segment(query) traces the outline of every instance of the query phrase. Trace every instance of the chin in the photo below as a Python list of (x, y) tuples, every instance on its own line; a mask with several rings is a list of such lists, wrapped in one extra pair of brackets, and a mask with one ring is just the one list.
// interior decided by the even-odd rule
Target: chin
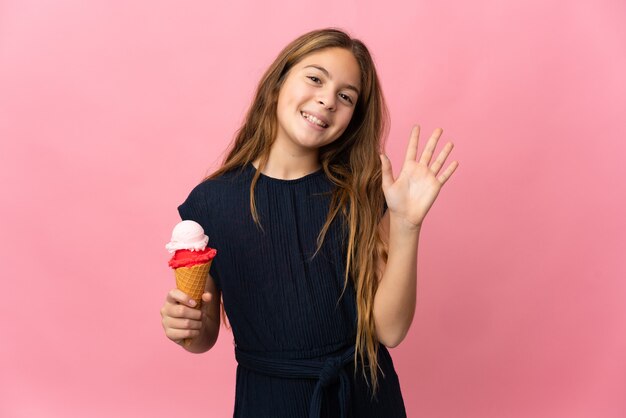
[(301, 139), (296, 139), (294, 142), (298, 145), (304, 148), (318, 148), (328, 143), (329, 143), (329, 141), (325, 139), (321, 140), (317, 139), (299, 138)]
[(330, 140), (320, 141), (310, 145), (311, 147), (320, 148), (328, 145), (331, 144), (336, 141), (336, 138)]

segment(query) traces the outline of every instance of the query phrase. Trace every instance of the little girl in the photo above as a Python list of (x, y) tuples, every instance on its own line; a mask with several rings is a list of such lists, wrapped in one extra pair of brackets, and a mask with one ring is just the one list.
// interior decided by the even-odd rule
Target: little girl
[[(417, 248), (422, 222), (442, 187), (459, 165), (456, 161), (441, 171), (453, 145), (446, 144), (435, 160), (431, 160), (442, 130), (437, 128), (417, 159), (419, 126), (413, 128), (399, 178), (394, 179), (390, 160), (382, 153), (387, 114), (375, 67), (365, 44), (337, 29), (311, 31), (286, 46), (263, 76), (243, 124), (223, 165), (193, 189), (178, 210), (183, 220), (191, 219), (201, 224), (218, 254), (212, 263), (201, 310), (183, 291), (171, 289), (160, 312), (166, 336), (193, 354), (211, 350), (219, 335), (221, 300), (223, 318), (227, 314), (234, 337), (237, 366), (234, 416), (255, 418), (334, 417), (406, 417), (406, 413), (397, 374), (387, 348), (397, 346), (405, 338), (415, 313)], [(180, 344), (187, 338), (192, 338), (190, 346)]]

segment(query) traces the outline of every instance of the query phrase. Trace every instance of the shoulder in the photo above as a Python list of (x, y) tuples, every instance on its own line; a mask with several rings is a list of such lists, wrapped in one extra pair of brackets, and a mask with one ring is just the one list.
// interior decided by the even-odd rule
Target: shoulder
[(206, 178), (194, 187), (188, 196), (195, 198), (199, 198), (225, 192), (233, 189), (233, 186), (245, 184), (249, 176), (249, 172), (243, 166), (224, 173), (212, 178)]
[(183, 203), (178, 208), (180, 214), (182, 219), (187, 219), (196, 220), (208, 215), (208, 209), (216, 204), (215, 203), (223, 200), (230, 194), (237, 193), (238, 189), (245, 185), (247, 181), (248, 173), (244, 168), (237, 168), (212, 178), (208, 178), (202, 181), (193, 188)]

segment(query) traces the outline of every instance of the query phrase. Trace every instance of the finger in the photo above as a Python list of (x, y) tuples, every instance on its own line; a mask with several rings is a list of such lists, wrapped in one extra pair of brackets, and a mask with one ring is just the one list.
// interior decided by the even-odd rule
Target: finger
[(171, 329), (175, 329), (186, 330), (194, 329), (198, 330), (202, 328), (202, 321), (185, 318), (170, 318), (167, 322), (167, 327)]
[(441, 135), (443, 131), (441, 128), (437, 128), (433, 133), (429, 139), (420, 158), (419, 163), (427, 165), (429, 164), (437, 144), (438, 140)]
[(179, 303), (187, 305), (192, 307), (196, 306), (196, 302), (192, 299), (185, 293), (181, 290), (177, 288), (172, 289), (168, 292), (167, 301), (171, 303)]
[(432, 172), (436, 175), (440, 170), (444, 163), (454, 146), (454, 144), (450, 142), (445, 145), (443, 149), (440, 153), (437, 158), (433, 163), (430, 168)]
[(453, 161), (447, 168), (438, 178), (442, 185), (449, 179), (459, 165), (458, 161)]
[(412, 129), (406, 154), (405, 161), (415, 161), (416, 159), (418, 145), (418, 141), (420, 130), (420, 125), (414, 125)]
[(193, 338), (200, 335), (200, 330), (194, 330), (172, 329), (167, 329), (166, 335), (169, 339), (176, 342), (180, 344), (182, 340), (189, 338)]
[(173, 318), (187, 318), (197, 320), (201, 320), (202, 313), (200, 310), (188, 307), (182, 304), (176, 305), (170, 305), (168, 309), (166, 309), (166, 316)]
[(213, 294), (209, 292), (206, 292), (202, 294), (202, 301), (207, 303), (211, 301), (213, 298)]
[(382, 186), (384, 190), (391, 186), (394, 182), (393, 172), (390, 160), (385, 154), (380, 154), (381, 163), (382, 167), (381, 166), (382, 176)]

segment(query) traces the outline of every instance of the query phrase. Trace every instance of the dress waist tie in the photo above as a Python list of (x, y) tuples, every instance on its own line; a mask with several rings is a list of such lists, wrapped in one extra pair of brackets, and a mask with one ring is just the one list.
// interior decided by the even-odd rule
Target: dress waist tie
[(309, 412), (309, 418), (319, 418), (321, 414), (321, 407), (324, 388), (339, 379), (339, 390), (338, 395), (342, 418), (348, 418), (351, 394), (349, 377), (344, 368), (353, 358), (356, 348), (352, 344), (343, 354), (321, 361), (317, 360), (295, 359), (274, 359), (253, 354), (235, 347), (235, 356), (238, 364), (259, 373), (282, 378), (302, 378), (318, 380), (312, 397)]

